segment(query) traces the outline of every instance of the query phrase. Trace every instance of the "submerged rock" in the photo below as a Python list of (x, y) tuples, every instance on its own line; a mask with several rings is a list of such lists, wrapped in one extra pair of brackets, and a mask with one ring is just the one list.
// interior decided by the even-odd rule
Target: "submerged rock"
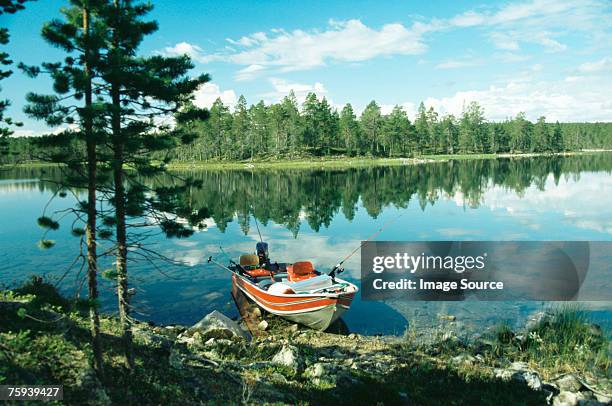
[(210, 338), (223, 339), (227, 339), (236, 338), (249, 340), (249, 336), (245, 331), (240, 328), (239, 324), (216, 310), (209, 314), (181, 335), (185, 337), (193, 337), (195, 333), (199, 334), (198, 341), (207, 342)]

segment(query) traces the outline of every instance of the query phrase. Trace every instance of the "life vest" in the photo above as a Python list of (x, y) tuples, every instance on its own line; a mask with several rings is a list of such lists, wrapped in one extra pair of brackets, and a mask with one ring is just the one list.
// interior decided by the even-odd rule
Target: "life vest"
[(318, 275), (310, 261), (301, 261), (295, 263), (291, 265), (287, 265), (287, 269), (288, 279), (291, 282), (296, 282), (308, 279)]

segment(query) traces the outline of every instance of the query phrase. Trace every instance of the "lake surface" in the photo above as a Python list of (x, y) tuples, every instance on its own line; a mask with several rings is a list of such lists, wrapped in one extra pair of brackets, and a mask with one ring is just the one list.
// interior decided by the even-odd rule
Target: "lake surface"
[[(329, 269), (384, 224), (397, 217), (376, 239), (394, 241), (459, 240), (612, 240), (612, 153), (580, 156), (454, 161), (407, 166), (356, 168), (349, 169), (192, 171), (188, 174), (203, 181), (203, 188), (191, 190), (190, 199), (209, 209), (212, 215), (206, 229), (185, 240), (151, 237), (149, 249), (185, 264), (149, 263), (132, 256), (129, 269), (132, 286), (137, 287), (134, 302), (138, 317), (160, 323), (192, 324), (215, 308), (235, 317), (237, 313), (231, 298), (229, 274), (205, 264), (209, 254), (223, 259), (219, 246), (232, 258), (253, 251), (259, 238), (255, 226), (256, 218), (265, 241), (269, 241), (271, 257), (279, 262), (311, 259), (319, 270)], [(46, 204), (48, 214), (70, 207), (76, 202), (74, 195), (50, 200), (55, 192), (54, 181), (63, 176), (57, 168), (15, 168), (0, 171), (0, 284), (13, 287), (33, 274), (44, 275), (52, 281), (61, 281), (61, 290), (72, 296), (82, 289), (85, 275), (78, 262), (71, 267), (79, 251), (79, 240), (70, 234), (71, 216), (61, 219), (61, 228), (46, 235), (57, 243), (53, 248), (41, 251), (36, 244), (44, 233), (35, 223)], [(457, 317), (456, 330), (475, 332), (504, 320), (514, 324), (522, 323), (527, 315), (547, 305), (539, 302), (362, 302), (358, 296), (344, 320), (351, 331), (367, 334), (402, 334), (409, 323), (416, 328), (438, 324), (436, 314), (451, 314)], [(586, 304), (596, 322), (610, 326), (611, 302), (591, 302)], [(114, 285), (103, 278), (101, 285), (103, 310), (115, 311)], [(360, 260), (358, 252), (346, 264), (345, 278), (359, 284)], [(109, 258), (99, 268), (113, 266)]]

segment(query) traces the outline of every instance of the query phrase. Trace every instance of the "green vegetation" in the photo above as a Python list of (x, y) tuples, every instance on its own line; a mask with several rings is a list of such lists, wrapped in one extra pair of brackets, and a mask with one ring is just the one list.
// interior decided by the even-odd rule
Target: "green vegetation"
[[(272, 330), (265, 336), (251, 341), (218, 340), (213, 346), (195, 343), (186, 347), (175, 338), (182, 328), (153, 327), (143, 323), (135, 323), (135, 367), (130, 373), (125, 369), (117, 347), (121, 334), (121, 325), (117, 319), (101, 316), (101, 341), (105, 366), (105, 377), (98, 379), (89, 366), (92, 355), (90, 348), (86, 307), (81, 311), (77, 303), (58, 303), (51, 287), (38, 279), (25, 287), (27, 296), (15, 291), (0, 291), (0, 381), (15, 384), (64, 384), (64, 404), (148, 404), (223, 403), (329, 404), (339, 402), (396, 404), (407, 399), (418, 404), (437, 404), (441, 401), (456, 404), (491, 403), (501, 398), (508, 404), (541, 404), (546, 394), (528, 389), (521, 383), (496, 379), (488, 367), (453, 365), (423, 349), (407, 351), (406, 344), (401, 339), (387, 342), (378, 338), (345, 336), (293, 329), (283, 320), (273, 318)], [(285, 344), (289, 335), (304, 365), (296, 369), (272, 363), (271, 359)], [(326, 368), (326, 375), (316, 374), (318, 364)]]
[(494, 332), (493, 338), (495, 356), (502, 356), (529, 363), (538, 367), (549, 378), (561, 373), (573, 373), (578, 372), (582, 375), (592, 376), (609, 376), (612, 368), (612, 354), (609, 345), (609, 339), (600, 328), (590, 323), (586, 311), (575, 305), (562, 305), (543, 315), (541, 319), (522, 334), (514, 334), (507, 325), (501, 324)]
[[(352, 159), (375, 159), (380, 158), (484, 155), (497, 154), (548, 153), (591, 149), (612, 149), (612, 123), (546, 123), (542, 116), (534, 125), (522, 113), (513, 119), (498, 123), (485, 121), (483, 110), (475, 103), (471, 103), (460, 118), (449, 115), (441, 117), (432, 109), (426, 110), (423, 105), (415, 121), (411, 122), (404, 111), (396, 106), (390, 114), (384, 116), (375, 102), (369, 104), (358, 119), (349, 103), (338, 113), (323, 99), (319, 102), (313, 93), (300, 108), (292, 94), (278, 104), (266, 105), (262, 102), (247, 108), (245, 97), (240, 98), (233, 112), (218, 99), (211, 108), (209, 121), (192, 123), (187, 129), (198, 136), (192, 144), (154, 154), (157, 159), (169, 159), (175, 165), (185, 162), (210, 162), (216, 164), (227, 162), (249, 161), (260, 162), (305, 160), (340, 157)], [(39, 159), (41, 151), (30, 138), (15, 138), (10, 141), (10, 155), (4, 159), (5, 164)]]
[[(176, 179), (172, 186), (140, 183), (138, 177), (165, 174), (167, 161), (152, 159), (156, 152), (169, 150), (194, 139), (194, 134), (188, 130), (191, 121), (196, 120), (201, 123), (208, 118), (208, 112), (191, 105), (194, 92), (209, 80), (208, 75), (188, 76), (194, 66), (189, 57), (138, 56), (139, 47), (145, 37), (157, 30), (157, 22), (145, 20), (153, 5), (141, 2), (96, 0), (74, 1), (61, 10), (64, 18), (51, 20), (43, 26), (42, 37), (65, 54), (62, 62), (44, 62), (37, 66), (18, 65), (31, 78), (47, 74), (53, 81), (53, 94), (27, 93), (24, 112), (32, 118), (43, 121), (50, 126), (66, 126), (61, 132), (31, 140), (38, 152), (38, 159), (60, 165), (64, 175), (57, 181), (59, 195), (87, 188), (87, 198), (61, 214), (43, 212), (37, 223), (48, 232), (59, 227), (57, 217), (73, 215), (72, 234), (88, 247), (86, 256), (94, 368), (99, 375), (103, 374), (100, 350), (97, 282), (99, 241), (107, 242), (110, 249), (101, 255), (114, 255), (116, 271), (115, 276), (125, 358), (129, 368), (133, 368), (130, 295), (128, 277), (128, 253), (150, 260), (160, 259), (156, 252), (146, 250), (145, 241), (150, 234), (143, 227), (158, 226), (167, 237), (188, 237), (194, 232), (191, 226), (201, 221), (207, 213), (200, 208), (194, 208), (181, 197), (185, 191), (198, 185), (186, 178)], [(39, 243), (40, 248), (51, 248), (55, 243), (44, 236)], [(189, 226), (175, 220), (174, 214), (189, 219)], [(170, 119), (175, 120), (176, 128), (159, 123)], [(139, 219), (136, 225), (130, 219)], [(79, 254), (75, 263), (84, 255)]]

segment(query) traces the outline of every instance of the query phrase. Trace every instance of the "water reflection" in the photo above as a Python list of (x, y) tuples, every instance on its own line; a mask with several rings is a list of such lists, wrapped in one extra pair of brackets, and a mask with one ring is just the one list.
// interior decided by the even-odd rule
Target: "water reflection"
[[(215, 307), (227, 312), (233, 311), (227, 275), (206, 266), (204, 260), (208, 254), (217, 253), (221, 244), (230, 256), (252, 251), (258, 238), (254, 226), (254, 217), (259, 221), (262, 233), (270, 244), (272, 256), (281, 260), (312, 259), (320, 269), (330, 267), (383, 224), (402, 214), (378, 239), (391, 240), (610, 240), (612, 236), (612, 154), (595, 154), (585, 156), (453, 161), (410, 166), (355, 168), (350, 169), (193, 171), (183, 172), (203, 181), (203, 188), (191, 190), (190, 197), (196, 206), (206, 206), (212, 214), (207, 229), (186, 240), (153, 239), (155, 249), (167, 256), (186, 262), (187, 266), (165, 266), (164, 271), (172, 280), (145, 263), (131, 262), (131, 273), (138, 289), (136, 305), (144, 317), (159, 322), (192, 323)], [(22, 280), (30, 273), (44, 273), (56, 277), (64, 271), (78, 250), (78, 242), (64, 225), (51, 237), (58, 242), (53, 250), (41, 251), (35, 246), (40, 234), (35, 221), (63, 174), (56, 168), (15, 168), (0, 172), (0, 284)], [(436, 323), (438, 313), (458, 315), (458, 328), (476, 329), (499, 320), (500, 314), (516, 322), (541, 304), (535, 303), (392, 303), (362, 302), (357, 299), (345, 318), (350, 330), (369, 333), (402, 333), (408, 319), (418, 325)], [(113, 285), (103, 281), (103, 304), (107, 310), (114, 310)], [(357, 254), (347, 264), (348, 278), (358, 283), (359, 259)], [(73, 292), (82, 276), (74, 271), (63, 286), (66, 291)], [(69, 198), (52, 203), (51, 209), (60, 209), (75, 203)], [(609, 303), (599, 303), (600, 315), (607, 321), (610, 308)], [(171, 179), (148, 180), (167, 183)]]

